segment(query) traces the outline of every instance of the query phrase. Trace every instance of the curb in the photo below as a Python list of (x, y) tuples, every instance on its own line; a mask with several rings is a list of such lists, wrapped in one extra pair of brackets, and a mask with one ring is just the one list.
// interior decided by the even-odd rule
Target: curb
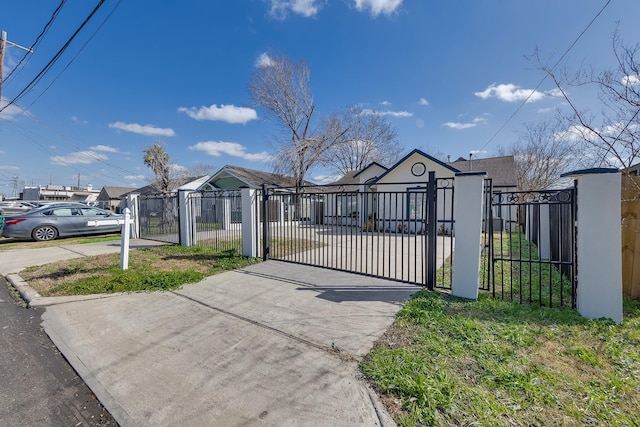
[(21, 297), (26, 303), (29, 308), (36, 307), (43, 307), (79, 301), (91, 300), (109, 298), (116, 296), (123, 295), (124, 293), (100, 294), (71, 296), (47, 297), (42, 296), (25, 281), (22, 277), (14, 273), (12, 273), (5, 276), (8, 282), (14, 287)]

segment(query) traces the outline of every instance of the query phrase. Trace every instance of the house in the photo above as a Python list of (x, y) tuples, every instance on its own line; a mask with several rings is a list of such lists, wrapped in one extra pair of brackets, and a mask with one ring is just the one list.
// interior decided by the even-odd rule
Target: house
[[(205, 184), (199, 189), (211, 188), (212, 189), (235, 190), (245, 187), (260, 189), (264, 183), (271, 189), (276, 189), (280, 188), (283, 191), (290, 191), (292, 187), (295, 187), (295, 181), (293, 177), (257, 170), (230, 165), (226, 165), (207, 179)], [(312, 183), (304, 180), (303, 185), (315, 185)]]
[[(215, 173), (203, 180), (197, 190), (222, 190), (231, 191), (245, 188), (260, 189), (265, 184), (269, 189), (271, 196), (268, 202), (269, 215), (270, 221), (288, 221), (303, 218), (310, 218), (312, 206), (311, 201), (312, 197), (307, 194), (297, 194), (294, 177), (231, 165), (226, 165)], [(237, 197), (225, 202), (232, 205), (225, 208), (231, 211), (231, 223), (240, 222), (241, 199)], [(211, 208), (211, 211), (223, 212), (219, 206)], [(303, 186), (314, 186), (311, 182), (303, 181)], [(201, 208), (206, 211), (207, 206)]]
[[(331, 186), (337, 189), (334, 196), (325, 201), (325, 216), (327, 221), (339, 224), (348, 223), (363, 226), (370, 221), (377, 221), (375, 226), (387, 230), (407, 229), (413, 232), (424, 231), (426, 215), (426, 186), (430, 172), (434, 172), (437, 180), (438, 220), (443, 232), (451, 232), (453, 193), (450, 189), (453, 185), (453, 179), (458, 172), (483, 171), (492, 179), (495, 191), (514, 191), (517, 187), (514, 157), (510, 156), (474, 160), (470, 162), (461, 158), (454, 162), (445, 163), (419, 150), (415, 149), (389, 168), (373, 163), (361, 170), (348, 173)], [(506, 217), (502, 212), (494, 212), (494, 216), (499, 218)], [(503, 205), (502, 209), (512, 209)]]
[(135, 188), (125, 187), (107, 186), (103, 186), (103, 187), (97, 197), (96, 202), (99, 207), (105, 209), (111, 210), (117, 213), (120, 213), (120, 205), (122, 196), (126, 193), (131, 192)]

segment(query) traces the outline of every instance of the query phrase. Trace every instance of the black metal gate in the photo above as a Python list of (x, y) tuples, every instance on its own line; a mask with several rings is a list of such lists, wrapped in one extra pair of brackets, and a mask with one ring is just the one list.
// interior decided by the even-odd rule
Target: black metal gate
[(485, 244), (482, 287), (492, 293), (495, 297), (544, 306), (563, 306), (575, 308), (576, 274), (576, 221), (576, 188), (534, 191), (503, 191), (492, 188), (489, 179), (486, 186), (487, 204), (484, 221)]
[(167, 194), (140, 195), (138, 200), (139, 204), (138, 218), (140, 237), (146, 239), (166, 242), (171, 243), (180, 243), (179, 234), (179, 215), (178, 198), (176, 193), (171, 193)]
[(453, 179), (436, 179), (432, 172), (428, 182), (335, 186), (321, 186), (294, 188), (262, 188), (262, 206), (260, 215), (263, 227), (263, 257), (345, 271), (425, 286), (429, 288), (450, 288), (454, 230), (453, 213)]
[(191, 243), (195, 245), (209, 246), (219, 251), (232, 251), (242, 254), (242, 214), (241, 209), (242, 205), (241, 194), (240, 190), (215, 190), (213, 191), (195, 191), (190, 193), (188, 197), (188, 214), (191, 221)]

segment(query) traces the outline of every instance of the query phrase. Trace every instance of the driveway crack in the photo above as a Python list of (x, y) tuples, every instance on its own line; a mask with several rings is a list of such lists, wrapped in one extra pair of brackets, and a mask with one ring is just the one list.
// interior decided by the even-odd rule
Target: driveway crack
[(178, 296), (205, 307), (223, 314), (251, 324), (278, 334), (303, 344), (313, 347), (338, 358), (344, 362), (357, 362), (357, 359), (352, 355), (345, 352), (333, 343), (329, 346), (324, 346), (273, 327), (234, 313), (229, 311), (206, 303), (178, 292), (171, 291), (174, 295)]

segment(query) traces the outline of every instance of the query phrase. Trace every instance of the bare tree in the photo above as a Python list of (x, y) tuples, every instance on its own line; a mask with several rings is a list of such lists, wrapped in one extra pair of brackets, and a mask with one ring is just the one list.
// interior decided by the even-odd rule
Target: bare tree
[(521, 134), (517, 143), (505, 150), (498, 150), (501, 155), (509, 154), (514, 156), (518, 185), (521, 190), (535, 190), (551, 188), (559, 183), (561, 174), (571, 170), (576, 161), (577, 151), (574, 144), (560, 138), (560, 123), (541, 122), (533, 124), (526, 124), (525, 129)]
[[(558, 73), (551, 67), (543, 64), (537, 51), (532, 58), (537, 66), (551, 78), (569, 106), (569, 112), (559, 113), (566, 124), (565, 138), (583, 144), (585, 154), (590, 155), (591, 166), (629, 167), (639, 160), (640, 148), (640, 66), (637, 59), (640, 54), (640, 43), (630, 46), (623, 44), (616, 30), (612, 39), (612, 45), (617, 64), (616, 68), (598, 72), (594, 70), (580, 70), (571, 77), (565, 72)], [(581, 109), (569, 94), (569, 88), (578, 86), (595, 86), (598, 91), (598, 98), (603, 108), (597, 115)]]
[(341, 133), (327, 133), (328, 129), (336, 130), (327, 125), (328, 121), (321, 121), (317, 126), (316, 111), (310, 86), (310, 69), (303, 59), (295, 63), (283, 55), (270, 58), (255, 69), (247, 89), (255, 103), (263, 108), (268, 116), (277, 120), (282, 127), (282, 135), (276, 138), (276, 149), (274, 167), (276, 172), (293, 176), (297, 189), (302, 186), (305, 176), (312, 167), (319, 162), (323, 153), (337, 141)]
[(154, 173), (156, 182), (159, 188), (162, 193), (167, 193), (170, 191), (171, 179), (170, 174), (171, 168), (169, 155), (166, 151), (163, 145), (157, 142), (149, 147), (147, 147), (143, 150), (144, 156), (144, 162)]
[(400, 157), (403, 150), (397, 138), (397, 130), (391, 126), (384, 116), (374, 111), (365, 111), (361, 105), (355, 105), (347, 108), (342, 112), (330, 116), (325, 127), (332, 134), (338, 134), (342, 136), (323, 153), (321, 161), (325, 165), (332, 167), (338, 172), (344, 174), (354, 170), (359, 170), (374, 162), (390, 165), (395, 164)]

